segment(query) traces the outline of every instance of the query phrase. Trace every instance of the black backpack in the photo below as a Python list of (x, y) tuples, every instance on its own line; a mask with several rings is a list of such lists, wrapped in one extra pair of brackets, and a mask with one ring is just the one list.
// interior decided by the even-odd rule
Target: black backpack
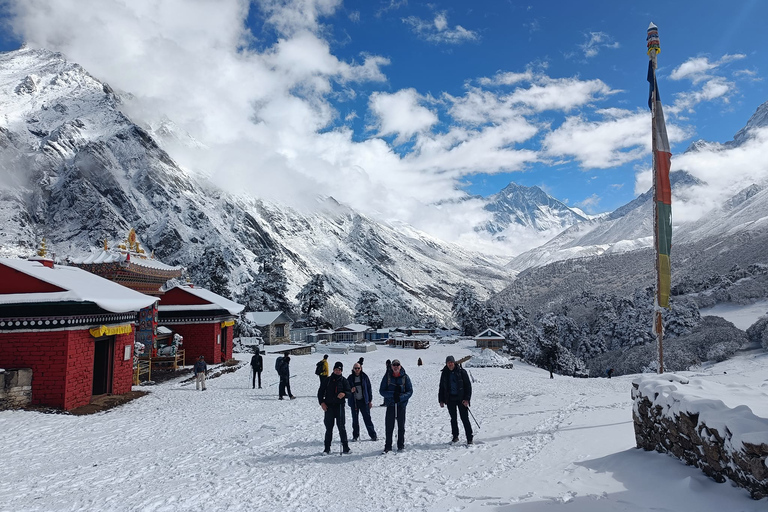
[(283, 357), (281, 356), (282, 357), (278, 357), (275, 362), (275, 371), (276, 369), (279, 373), (280, 367), (283, 361)]
[(322, 374), (324, 367), (324, 361), (322, 360), (318, 362), (316, 366), (315, 375), (319, 375), (318, 376)]

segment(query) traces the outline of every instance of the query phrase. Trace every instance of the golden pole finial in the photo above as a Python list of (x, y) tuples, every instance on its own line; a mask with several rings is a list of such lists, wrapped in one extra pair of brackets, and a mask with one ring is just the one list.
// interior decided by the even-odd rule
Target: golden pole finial
[(46, 257), (48, 253), (47, 248), (46, 239), (43, 237), (37, 251), (37, 255), (40, 257)]

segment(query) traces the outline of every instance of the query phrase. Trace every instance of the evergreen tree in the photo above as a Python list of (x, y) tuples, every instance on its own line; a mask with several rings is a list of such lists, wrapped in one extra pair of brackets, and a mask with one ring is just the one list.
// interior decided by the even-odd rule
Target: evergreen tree
[(299, 304), (299, 311), (307, 325), (316, 327), (325, 323), (321, 313), (327, 302), (330, 295), (325, 289), (325, 277), (320, 274), (316, 274), (308, 281), (296, 296)]
[(452, 305), (452, 312), (464, 336), (472, 336), (478, 334), (485, 324), (484, 319), (484, 309), (472, 288), (465, 284), (460, 286), (454, 299)]
[(379, 312), (379, 299), (377, 295), (370, 291), (363, 291), (355, 307), (355, 316), (354, 318), (356, 322), (369, 326), (376, 329), (382, 328), (383, 324), (383, 320)]
[(194, 264), (188, 268), (188, 272), (194, 283), (215, 293), (229, 299), (231, 298), (231, 291), (229, 286), (230, 274), (227, 262), (232, 260), (232, 252), (228, 249), (223, 249), (212, 246), (208, 246)]
[(259, 255), (260, 272), (256, 284), (263, 294), (267, 308), (263, 310), (280, 311), (290, 314), (292, 310), (292, 306), (287, 298), (288, 280), (283, 266), (284, 260), (277, 252), (269, 249), (263, 249)]

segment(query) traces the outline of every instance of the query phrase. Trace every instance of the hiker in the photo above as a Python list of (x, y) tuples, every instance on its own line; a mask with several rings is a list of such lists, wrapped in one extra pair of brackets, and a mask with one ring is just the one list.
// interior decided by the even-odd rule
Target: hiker
[(418, 366), (422, 366), (423, 364), (422, 359), (420, 358), (418, 358), (417, 363)]
[(386, 408), (385, 423), (385, 442), (384, 453), (390, 452), (392, 448), (394, 426), (397, 420), (398, 430), (397, 447), (399, 451), (404, 449), (406, 410), (407, 403), (413, 392), (412, 383), (399, 361), (395, 358), (381, 381), (379, 392), (384, 398)]
[(609, 369), (608, 369), (606, 373), (607, 373), (607, 376), (610, 380), (612, 377), (612, 373), (613, 375), (614, 370), (615, 369), (611, 368)]
[(343, 453), (350, 453), (345, 423), (345, 398), (351, 395), (350, 385), (342, 374), (343, 370), (343, 364), (337, 361), (334, 365), (333, 371), (324, 384), (319, 387), (318, 392), (318, 400), (320, 405), (324, 412), (324, 424), (326, 428), (324, 440), (324, 454), (329, 454), (332, 441), (334, 422), (337, 426), (342, 446)]
[(291, 394), (290, 381), (290, 370), (289, 366), (290, 362), (290, 357), (288, 353), (278, 359), (276, 363), (276, 368), (280, 379), (279, 384), (279, 400), (283, 400), (287, 390), (287, 395), (292, 400), (296, 398)]
[(253, 355), (250, 363), (252, 370), (252, 389), (255, 389), (256, 385), (256, 378), (258, 374), (258, 385), (259, 389), (262, 389), (261, 377), (261, 373), (263, 370), (263, 358), (258, 347), (256, 347), (254, 357)]
[(329, 376), (329, 365), (327, 360), (329, 356), (325, 354), (322, 360), (317, 363), (316, 366), (315, 374), (319, 376), (320, 382), (320, 386), (322, 386)]
[(362, 367), (359, 361), (353, 365), (352, 372), (347, 379), (351, 388), (351, 393), (348, 397), (348, 403), (352, 411), (352, 420), (353, 434), (352, 441), (358, 441), (360, 433), (359, 414), (361, 413), (368, 433), (372, 441), (376, 441), (377, 437), (374, 426), (371, 419), (370, 410), (372, 407), (372, 389), (369, 377), (362, 371)]
[(452, 443), (459, 442), (459, 429), (457, 419), (457, 409), (463, 425), (468, 445), (473, 445), (473, 431), (468, 415), (472, 391), (471, 382), (467, 373), (461, 366), (456, 364), (454, 356), (449, 355), (446, 359), (445, 367), (442, 369), (439, 387), (438, 400), (441, 408), (448, 406), (452, 435)]
[(206, 383), (207, 365), (203, 355), (200, 355), (197, 362), (195, 364), (193, 369), (194, 375), (196, 379), (196, 390), (200, 390), (202, 386), (202, 391), (206, 390)]

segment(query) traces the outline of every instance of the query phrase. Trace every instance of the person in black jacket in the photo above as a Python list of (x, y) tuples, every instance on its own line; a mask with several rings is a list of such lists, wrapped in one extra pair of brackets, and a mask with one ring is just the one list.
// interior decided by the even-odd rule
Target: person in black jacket
[(348, 398), (348, 403), (352, 410), (353, 441), (359, 440), (360, 430), (359, 414), (362, 413), (364, 423), (368, 433), (372, 441), (377, 441), (377, 435), (371, 419), (370, 410), (372, 407), (372, 389), (369, 377), (362, 371), (362, 367), (359, 361), (353, 365), (352, 373), (347, 379), (351, 389), (351, 393)]
[(473, 431), (468, 415), (472, 391), (471, 382), (466, 371), (456, 364), (454, 356), (447, 356), (446, 364), (442, 371), (440, 381), (438, 399), (441, 408), (447, 404), (451, 421), (452, 443), (459, 442), (459, 431), (457, 419), (457, 409), (463, 425), (468, 445), (473, 444)]
[(255, 348), (255, 353), (251, 360), (252, 376), (252, 388), (255, 389), (256, 385), (256, 378), (258, 374), (258, 386), (260, 390), (262, 388), (261, 379), (261, 373), (263, 370), (263, 359), (261, 355), (258, 347)]
[(283, 400), (283, 397), (287, 394), (292, 401), (296, 397), (292, 395), (290, 384), (290, 355), (287, 353), (281, 357), (277, 367), (278, 374), (280, 379), (279, 382), (279, 400)]
[(343, 368), (343, 364), (337, 361), (334, 365), (333, 371), (324, 384), (321, 384), (318, 390), (318, 401), (324, 412), (324, 423), (326, 428), (324, 442), (324, 454), (329, 454), (332, 440), (334, 423), (337, 425), (344, 453), (350, 453), (345, 423), (345, 399), (351, 395), (350, 385), (346, 379), (342, 374)]

